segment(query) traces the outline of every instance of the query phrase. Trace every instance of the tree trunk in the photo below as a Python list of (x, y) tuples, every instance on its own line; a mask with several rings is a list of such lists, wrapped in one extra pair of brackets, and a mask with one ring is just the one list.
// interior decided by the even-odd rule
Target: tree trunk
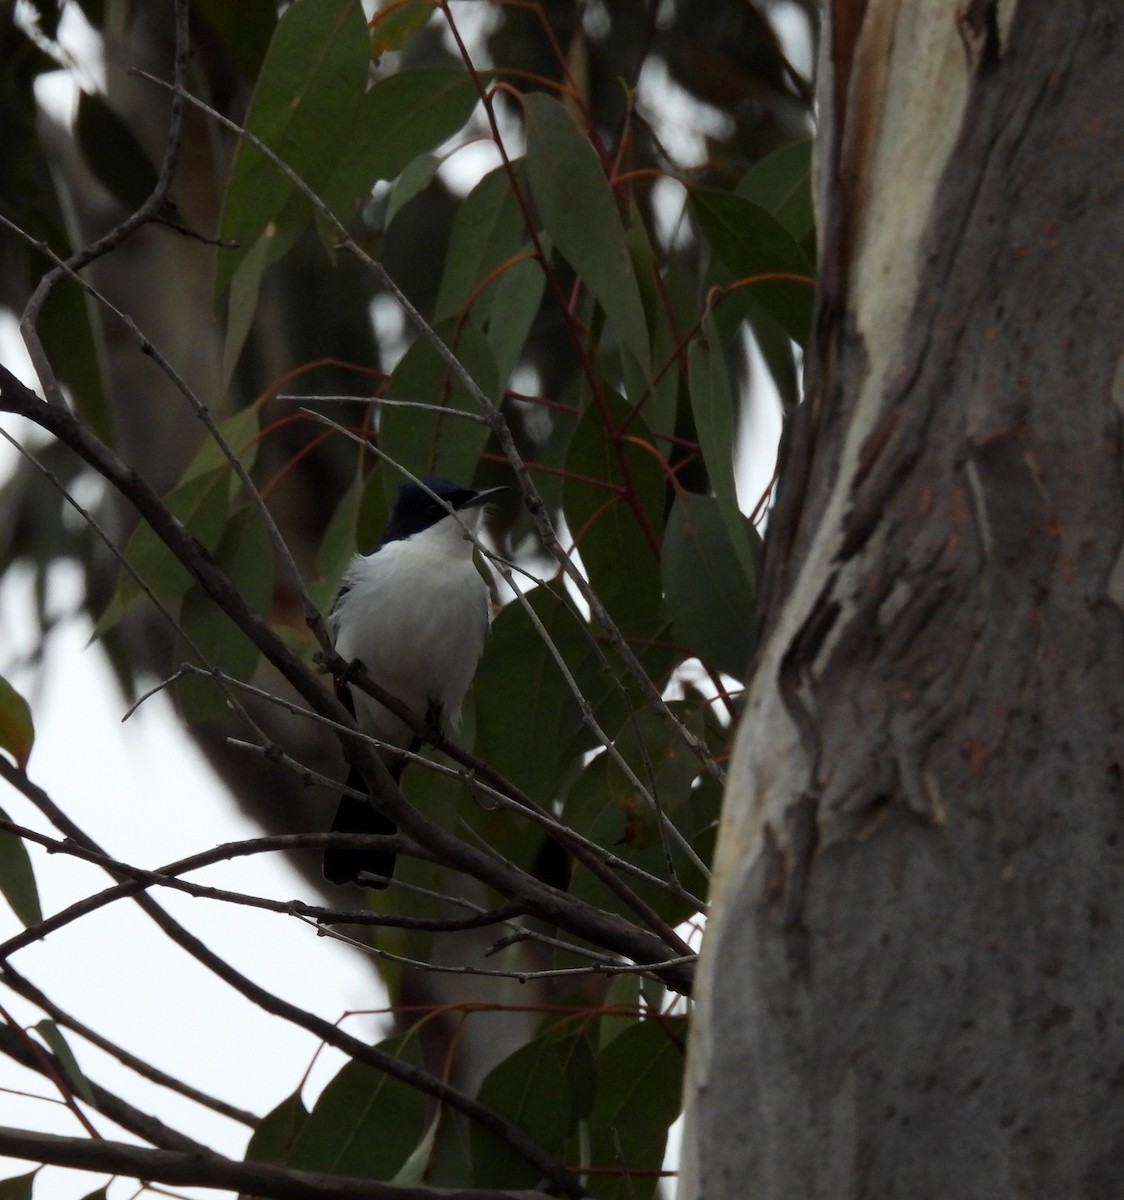
[(1124, 12), (1115, 1), (997, 0), (836, 0), (824, 43), (819, 170), (822, 283), (808, 397), (787, 440), (780, 499), (769, 530), (762, 638), (731, 775), (691, 1045), (681, 1197), (820, 1198), (1115, 1197), (1124, 1190), (1124, 735), (1121, 409), (1124, 404)]

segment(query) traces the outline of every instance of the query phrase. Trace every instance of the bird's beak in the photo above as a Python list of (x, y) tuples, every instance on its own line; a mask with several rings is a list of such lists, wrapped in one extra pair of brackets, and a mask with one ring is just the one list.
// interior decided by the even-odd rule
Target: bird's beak
[(506, 484), (492, 488), (483, 490), (459, 506), (460, 510), (472, 508), (481, 506), (500, 494), (509, 490)]

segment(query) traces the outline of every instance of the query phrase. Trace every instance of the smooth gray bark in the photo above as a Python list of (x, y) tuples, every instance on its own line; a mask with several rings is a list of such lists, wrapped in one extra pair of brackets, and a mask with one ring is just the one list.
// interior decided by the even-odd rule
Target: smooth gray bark
[(717, 886), (691, 1043), (682, 1197), (938, 1199), (1119, 1196), (1124, 1188), (1124, 600), (1121, 408), (1124, 404), (1124, 13), (1114, 3), (943, 3), (846, 5), (840, 0), (827, 42), (826, 144), (821, 155), (823, 278), (810, 397), (790, 437), (768, 551), (765, 626), (727, 798)]

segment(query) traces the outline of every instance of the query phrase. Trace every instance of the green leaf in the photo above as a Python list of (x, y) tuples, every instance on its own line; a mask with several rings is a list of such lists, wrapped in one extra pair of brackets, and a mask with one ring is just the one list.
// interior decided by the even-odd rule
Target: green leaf
[(95, 301), (71, 279), (62, 279), (55, 284), (43, 308), (38, 324), (39, 334), (48, 357), (61, 381), (72, 391), (78, 411), (96, 435), (111, 443), (114, 438), (114, 421), (106, 391), (105, 347), (100, 313), (95, 306)]
[(26, 767), (34, 739), (34, 727), (30, 708), (26, 700), (0, 675), (0, 749), (11, 755), (21, 770)]
[(393, 188), (387, 208), (384, 223), (388, 227), (402, 208), (431, 184), (441, 163), (440, 159), (431, 154), (421, 154), (410, 162), (399, 176)]
[(763, 208), (736, 194), (695, 187), (690, 193), (690, 205), (710, 246), (742, 286), (785, 330), (791, 338), (802, 345), (806, 342), (810, 328), (814, 288), (814, 271), (804, 251), (781, 222)]
[(38, 1171), (38, 1167), (35, 1171), (19, 1176), (0, 1181), (0, 1200), (32, 1200), (32, 1185)]
[[(644, 422), (631, 416), (631, 409), (618, 397), (607, 393), (602, 404), (589, 404), (575, 429), (566, 459), (565, 512), (592, 586), (616, 622), (625, 623), (655, 616), (660, 610), (659, 543), (663, 523), (664, 477), (659, 453)], [(627, 425), (628, 440), (617, 435)]]
[[(233, 476), (229, 461), (214, 439), (207, 437), (183, 474), (177, 487), (164, 498), (167, 506), (208, 551), (215, 552), (229, 516), (231, 500), (241, 485)], [(160, 601), (170, 606), (193, 584), (191, 575), (149, 525), (142, 521), (134, 530), (123, 553), (126, 561)], [(234, 414), (218, 426), (225, 440), (247, 470), (251, 468), (258, 452), (258, 408), (251, 406)], [(94, 638), (102, 637), (141, 602), (145, 594), (132, 574), (122, 568), (115, 593), (94, 627)]]
[[(661, 274), (641, 216), (632, 205), (626, 235), (630, 257), (642, 296), (648, 324), (652, 332), (653, 371), (645, 371), (627, 355), (622, 363), (626, 397), (634, 404), (641, 405), (644, 421), (654, 433), (675, 434), (680, 382), (676, 363), (681, 335), (669, 319), (667, 307), (660, 293), (670, 302), (670, 271), (664, 273), (657, 287), (657, 280)], [(697, 289), (693, 288), (690, 315), (682, 328), (690, 328), (696, 319), (695, 300)], [(670, 363), (670, 369), (661, 369)]]
[[(209, 551), (215, 548), (227, 518), (229, 507), (229, 488), (226, 471), (217, 469), (205, 475), (197, 476), (180, 485), (164, 499), (167, 507)], [(168, 606), (177, 601), (192, 584), (192, 577), (148, 524), (142, 521), (134, 530), (125, 548), (124, 557), (135, 573), (149, 587), (156, 599)], [(116, 591), (95, 626), (93, 637), (102, 637), (145, 598), (145, 594), (133, 574), (122, 569)]]
[(596, 1061), (589, 1037), (584, 1035), (562, 1037), (558, 1042), (557, 1048), (564, 1072), (573, 1121), (585, 1120), (589, 1116), (596, 1096), (597, 1084)]
[(453, 222), (444, 272), (435, 306), (435, 321), (458, 317), (472, 298), (478, 307), (483, 299), (478, 290), (482, 281), (523, 249), (526, 238), (522, 213), (505, 167), (498, 167), (484, 176), (460, 204)]
[(411, 34), (426, 24), (436, 9), (435, 0), (408, 0), (404, 3), (400, 0), (383, 0), (371, 24), (370, 42), (372, 58), (378, 61), (385, 52), (401, 50)]
[[(418, 1091), (362, 1062), (351, 1062), (328, 1084), (301, 1129), (288, 1161), (290, 1168), (333, 1173), (361, 1179), (388, 1180), (401, 1170), (426, 1128), (426, 1102)], [(379, 1049), (419, 1066), (416, 1041), (407, 1036), (381, 1041)]]
[[(369, 54), (365, 20), (359, 0), (296, 0), (277, 24), (252, 95), (245, 125), (310, 187), (318, 191), (327, 182), (346, 145), (366, 82)], [(238, 249), (226, 250), (218, 257), (217, 286), (220, 294), (227, 288), (237, 267), (272, 222), (303, 228), (311, 212), (306, 202), (288, 208), (296, 187), (267, 156), (244, 139), (239, 141), (226, 191), (221, 222), (221, 237), (238, 243)]]
[(811, 188), (811, 168), (812, 140), (807, 139), (782, 146), (762, 159), (745, 175), (735, 190), (737, 194), (769, 211), (782, 223), (796, 241), (803, 246), (814, 231), (814, 215)]
[(423, 1185), (426, 1181), (438, 1134), (443, 1122), (442, 1115), (437, 1115), (430, 1123), (426, 1131), (401, 1168), (389, 1182), (402, 1187), (417, 1187)]
[[(518, 1049), (490, 1072), (479, 1089), (478, 1099), (524, 1131), (548, 1154), (560, 1156), (573, 1121), (567, 1077), (553, 1039), (540, 1037)], [(470, 1130), (473, 1186), (512, 1188), (533, 1186), (541, 1177), (541, 1172), (503, 1140), (474, 1122)]]
[(524, 98), (526, 126), (528, 179), (538, 212), (558, 251), (584, 279), (622, 345), (629, 350), (645, 372), (650, 371), (650, 347), (645, 313), (618, 205), (597, 154), (589, 140), (578, 131), (568, 111), (552, 97), (538, 91)]
[[(223, 439), (245, 469), (249, 472), (256, 459), (259, 442), (258, 407), (251, 405), (238, 411), (218, 424), (217, 428)], [(205, 439), (181, 477), (180, 484), (206, 474), (217, 468), (231, 469), (229, 459), (217, 441), (208, 435)]]
[(367, 196), (376, 180), (396, 178), (418, 156), (436, 149), (465, 125), (479, 100), (471, 77), (463, 70), (444, 67), (430, 67), (398, 71), (377, 81), (362, 98), (350, 140), (322, 194), (331, 209), (344, 218), (356, 201)]
[(486, 333), (496, 359), (498, 376), (501, 383), (508, 381), (521, 356), (538, 313), (545, 287), (546, 279), (540, 264), (532, 259), (528, 258), (506, 268), (490, 290), (492, 297)]
[[(446, 409), (449, 414), (391, 406), (383, 408), (380, 427), (380, 448), (392, 464), (399, 464), (416, 475), (434, 475), (454, 480), (472, 480), (489, 434), (488, 427), (476, 420), (455, 416), (456, 411), (480, 415), (479, 407), (427, 340), (417, 339), (395, 369), (387, 388), (387, 398), (426, 403)], [(496, 400), (500, 390), (490, 346), (474, 324), (463, 325), (453, 347), (460, 361), (485, 394)], [(393, 470), (384, 473), (388, 493), (395, 492), (403, 476)]]
[[(581, 720), (578, 703), (520, 601), (508, 604), (495, 619), (476, 677), (475, 690), (481, 696), (503, 697), (503, 703), (480, 704), (476, 716), (476, 753), (503, 775), (541, 803), (548, 803), (556, 793), (573, 735)], [(564, 659), (568, 663), (581, 654), (586, 643), (574, 612), (550, 587), (538, 587), (526, 597)]]
[[(201, 663), (186, 641), (178, 645), (178, 659), (221, 668), (225, 674), (246, 682), (252, 678), (259, 656), (259, 650), (197, 584), (184, 595), (179, 621), (205, 661)], [(228, 521), (214, 554), (215, 560), (249, 604), (260, 614), (268, 614), (273, 586), (273, 545), (256, 506), (246, 505)], [(214, 680), (197, 676), (186, 676), (178, 681), (177, 690), (185, 719), (192, 723), (230, 715), (229, 703), (224, 689)]]
[(598, 1092), (590, 1119), (592, 1166), (621, 1170), (623, 1175), (592, 1175), (589, 1184), (592, 1194), (602, 1200), (644, 1200), (654, 1194), (658, 1180), (653, 1174), (623, 1176), (625, 1171), (657, 1172), (662, 1166), (668, 1129), (680, 1110), (684, 1051), (678, 1035), (670, 1031), (678, 1022), (649, 1020), (633, 1024), (607, 1045), (597, 1059)]
[(70, 1046), (54, 1021), (45, 1018), (36, 1024), (35, 1028), (58, 1060), (67, 1081), (76, 1093), (91, 1106), (96, 1106), (96, 1100), (90, 1083), (81, 1070)]
[(745, 576), (754, 580), (756, 568), (745, 520), (739, 508), (734, 471), (734, 449), (737, 427), (736, 403), (731, 387), (717, 329), (713, 320), (708, 317), (703, 321), (703, 335), (691, 342), (688, 352), (688, 369), (691, 403), (697, 434), (711, 485), (718, 503), (718, 509), (727, 525), (729, 543)]
[[(605, 752), (590, 760), (566, 796), (563, 818), (568, 826), (657, 878), (669, 878), (668, 852), (680, 882), (695, 896), (705, 896), (706, 881), (676, 841), (669, 836), (665, 847), (657, 812), (615, 761)], [(615, 747), (650, 794), (659, 799), (664, 813), (705, 862), (710, 852), (709, 826), (714, 815), (707, 807), (698, 805), (698, 789), (693, 786), (699, 764), (674, 731), (651, 708), (638, 708), (616, 732)], [(569, 889), (572, 895), (597, 907), (627, 916), (632, 911), (599, 880), (578, 865)], [(693, 915), (691, 903), (676, 899), (665, 890), (631, 877), (628, 884), (640, 897), (673, 925)], [(672, 707), (679, 719), (697, 736), (702, 735), (705, 704), (699, 700), (675, 702)]]
[(283, 257), (292, 247), (300, 232), (296, 223), (284, 226), (272, 222), (243, 256), (231, 277), (227, 308), (227, 317), (221, 369), (224, 386), (229, 384), (250, 331), (257, 316), (262, 281), (268, 268)]
[(287, 1161), (295, 1141), (309, 1116), (298, 1090), (284, 1100), (260, 1120), (249, 1141), (244, 1157), (246, 1161), (282, 1163)]
[[(16, 916), (26, 926), (37, 924), (43, 919), (34, 876), (27, 850), (22, 839), (15, 834), (6, 830), (0, 830), (0, 891)], [(8, 819), (7, 814), (0, 808), (0, 817)]]
[[(662, 572), (666, 607), (671, 619), (673, 637), (677, 645), (700, 658), (704, 664), (742, 681), (749, 667), (756, 596), (756, 564), (751, 562), (748, 574), (730, 539), (728, 524), (715, 498), (683, 492), (677, 496), (666, 529), (663, 549)], [(750, 555), (750, 539), (758, 539), (747, 519), (742, 517), (742, 538)]]

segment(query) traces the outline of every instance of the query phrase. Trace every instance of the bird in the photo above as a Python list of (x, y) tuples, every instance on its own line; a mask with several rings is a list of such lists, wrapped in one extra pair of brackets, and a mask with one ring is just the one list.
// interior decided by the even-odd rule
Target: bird
[[(351, 664), (362, 664), (371, 678), (437, 731), (456, 717), (480, 661), (491, 620), (491, 596), (474, 562), (472, 537), (479, 523), (483, 505), (507, 489), (503, 486), (479, 490), (434, 477), (402, 482), (380, 542), (370, 554), (355, 553), (345, 571), (330, 619), (336, 651)], [(338, 695), (355, 717), (361, 731), (387, 745), (379, 754), (397, 783), (408, 761), (398, 750), (415, 751), (422, 742), (408, 724), (369, 695), (350, 686), (346, 671), (337, 686)], [(386, 888), (396, 864), (394, 851), (326, 848), (322, 870), (328, 882)], [(382, 835), (397, 832), (394, 822), (367, 802), (344, 793), (330, 831)], [(367, 791), (361, 776), (352, 766), (347, 786)]]

